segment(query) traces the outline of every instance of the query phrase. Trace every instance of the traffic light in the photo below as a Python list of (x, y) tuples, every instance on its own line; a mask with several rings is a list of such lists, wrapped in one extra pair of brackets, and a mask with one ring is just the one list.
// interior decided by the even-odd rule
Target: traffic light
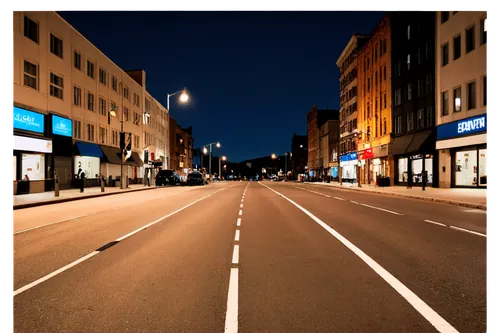
[(131, 151), (132, 138), (132, 134), (131, 133), (127, 133), (129, 134), (128, 137), (128, 144), (126, 145), (126, 149), (127, 153)]
[(124, 132), (120, 132), (120, 149), (123, 150), (125, 149), (125, 134)]

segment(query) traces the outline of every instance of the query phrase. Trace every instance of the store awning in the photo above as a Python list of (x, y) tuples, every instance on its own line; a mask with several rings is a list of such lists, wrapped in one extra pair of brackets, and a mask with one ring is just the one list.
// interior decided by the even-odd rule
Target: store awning
[(121, 153), (119, 148), (104, 146), (101, 145), (100, 147), (103, 153), (105, 158), (104, 162), (106, 162), (112, 164), (116, 164), (120, 165), (121, 163)]
[(433, 144), (429, 145), (429, 140), (433, 134), (433, 130), (432, 129), (424, 131), (415, 133), (414, 137), (409, 146), (407, 150), (407, 153), (419, 152), (427, 152), (428, 149), (433, 150)]
[(93, 143), (81, 142), (75, 142), (75, 155), (81, 156), (98, 157), (100, 158), (103, 157), (103, 153), (99, 145)]
[(125, 164), (128, 165), (140, 167), (142, 167), (144, 164), (138, 153), (134, 152), (132, 152), (132, 155), (126, 160)]

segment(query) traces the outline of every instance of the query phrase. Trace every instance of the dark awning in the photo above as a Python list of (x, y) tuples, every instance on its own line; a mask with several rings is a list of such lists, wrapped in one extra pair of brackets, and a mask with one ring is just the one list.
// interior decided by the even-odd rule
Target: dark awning
[(400, 137), (395, 138), (389, 145), (389, 154), (394, 155), (399, 155), (408, 153), (412, 153), (423, 152), (427, 150), (433, 150), (430, 138), (431, 140), (433, 133), (433, 129), (417, 132)]
[(144, 164), (137, 152), (132, 152), (131, 156), (126, 160), (125, 164), (128, 165), (140, 167), (142, 167)]
[(392, 142), (390, 143), (389, 148), (389, 154), (392, 155), (400, 155), (405, 154), (407, 149), (411, 142), (413, 138), (414, 134), (408, 134), (410, 135), (406, 135), (399, 137), (394, 138)]
[(99, 146), (99, 145), (93, 143), (81, 142), (75, 142), (75, 151), (76, 149), (75, 155), (82, 156), (99, 157), (99, 158), (103, 157), (103, 155), (102, 151)]
[(409, 146), (407, 150), (407, 153), (420, 152), (426, 149), (425, 144), (427, 140), (431, 137), (433, 131), (432, 129), (424, 131), (415, 133), (415, 135)]
[(101, 145), (100, 147), (104, 154), (105, 159), (104, 163), (105, 162), (112, 164), (116, 164), (120, 165), (121, 163), (121, 153), (119, 148), (104, 146)]

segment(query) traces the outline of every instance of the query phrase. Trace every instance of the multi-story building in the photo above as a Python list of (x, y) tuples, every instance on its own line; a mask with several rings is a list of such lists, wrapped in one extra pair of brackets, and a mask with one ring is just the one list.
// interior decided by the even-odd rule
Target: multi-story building
[(297, 180), (299, 176), (304, 176), (306, 171), (308, 152), (307, 148), (308, 146), (308, 140), (307, 135), (297, 135), (294, 133), (292, 138), (291, 149), (291, 156), (292, 164), (291, 168), (292, 172), (292, 177)]
[[(160, 140), (162, 145), (168, 141), (168, 131), (156, 126), (161, 118), (168, 120), (168, 111), (145, 92), (145, 71), (126, 72), (114, 63), (55, 12), (14, 12), (14, 150), (13, 155), (14, 171), (14, 193), (39, 192), (53, 189), (56, 174), (61, 188), (76, 186), (74, 179), (80, 173), (84, 171), (88, 186), (97, 185), (100, 175), (110, 180), (108, 187), (120, 176), (120, 134), (122, 122), (127, 141), (131, 143), (132, 153), (125, 163), (130, 182), (141, 182), (144, 171), (143, 159), (144, 133)], [(155, 115), (149, 116), (144, 108), (146, 99), (157, 107)], [(17, 191), (17, 185), (26, 177), (30, 179), (28, 189), (23, 185), (23, 191)], [(166, 153), (161, 146), (157, 156), (165, 160)], [(151, 151), (156, 151), (156, 143), (152, 142)], [(163, 121), (161, 127), (168, 128)]]
[(353, 35), (341, 54), (336, 63), (340, 71), (340, 155), (344, 155), (340, 157), (340, 165), (342, 168), (342, 178), (346, 180), (356, 181), (356, 174), (355, 169), (357, 165), (357, 148), (356, 135), (358, 112), (358, 103), (357, 99), (358, 93), (358, 51), (370, 37), (362, 35)]
[(486, 29), (487, 15), (485, 11), (477, 12), (463, 11), (458, 12), (438, 12), (435, 18), (436, 30), (436, 115), (437, 135), (436, 148), (439, 153), (439, 187), (486, 187), (487, 183), (486, 165), (487, 161), (486, 123), (487, 113), (487, 82), (486, 61), (487, 47), (486, 38), (487, 34)]
[(309, 175), (313, 177), (319, 177), (321, 168), (319, 164), (320, 158), (319, 152), (320, 148), (320, 128), (326, 121), (331, 120), (339, 120), (339, 110), (317, 109), (317, 105), (314, 105), (307, 115), (308, 127), (308, 146), (307, 144), (308, 152), (308, 165)]
[(394, 157), (395, 173), (394, 181), (395, 185), (422, 184), (437, 186), (437, 163), (435, 145), (435, 56), (434, 48), (435, 42), (435, 12), (400, 12), (391, 14), (392, 46), (391, 50), (392, 60), (392, 74), (391, 79), (393, 96), (392, 103), (392, 118), (393, 140), (389, 148), (389, 154)]
[(320, 174), (325, 177), (330, 176), (335, 179), (338, 178), (338, 162), (339, 140), (340, 120), (327, 120), (320, 128), (320, 145), (319, 154), (320, 158), (319, 162)]
[(192, 127), (184, 128), (177, 123), (174, 118), (170, 117), (170, 160), (169, 167), (172, 169), (177, 171), (179, 175), (186, 175), (193, 169), (193, 150), (194, 140), (192, 136)]
[(357, 140), (357, 151), (360, 164), (359, 181), (366, 184), (375, 183), (378, 176), (394, 178), (394, 161), (387, 151), (391, 138), (391, 29), (390, 15), (385, 15), (372, 32), (370, 37), (358, 51), (357, 61), (358, 83), (358, 96), (357, 129), (354, 129)]

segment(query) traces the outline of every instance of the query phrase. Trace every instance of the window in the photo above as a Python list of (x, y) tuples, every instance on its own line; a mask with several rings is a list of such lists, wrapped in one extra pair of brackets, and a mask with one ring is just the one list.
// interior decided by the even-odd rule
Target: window
[(375, 98), (375, 104), (374, 111), (375, 113), (378, 109), (378, 98)]
[(384, 66), (383, 73), (384, 81), (385, 81), (387, 77), (386, 74), (386, 66)]
[(387, 118), (384, 118), (383, 123), (383, 134), (384, 136), (387, 132)]
[(460, 58), (461, 54), (461, 35), (457, 35), (459, 36), (454, 37), (453, 42), (453, 60), (456, 60)]
[(455, 112), (459, 112), (462, 110), (461, 106), (462, 102), (461, 97), (461, 87), (459, 87), (453, 90), (454, 111)]
[(370, 104), (368, 101), (367, 106), (367, 118), (370, 118), (371, 117), (370, 112)]
[(112, 145), (117, 146), (119, 145), (118, 136), (119, 138), (118, 131), (113, 130), (112, 133)]
[(62, 40), (56, 37), (52, 34), (50, 34), (50, 52), (57, 56), (61, 58), (63, 58), (63, 44)]
[(101, 97), (99, 97), (99, 110), (100, 114), (105, 116), (107, 114), (106, 111), (106, 105), (107, 103), (105, 99)]
[(419, 109), (417, 113), (417, 125), (419, 129), (423, 128), (424, 126), (424, 109)]
[(378, 74), (379, 73), (375, 72), (375, 89), (377, 89), (378, 85)]
[(444, 22), (448, 21), (449, 17), (449, 11), (444, 11), (446, 12), (441, 12), (441, 23), (446, 23)]
[(106, 143), (107, 131), (107, 129), (102, 127), (99, 127), (99, 143), (104, 144)]
[(417, 64), (419, 64), (420, 66), (421, 62), (421, 49), (419, 48), (417, 48)]
[(449, 61), (449, 52), (448, 47), (449, 47), (448, 43), (447, 43), (442, 46), (442, 65), (443, 67), (447, 65)]
[(395, 90), (394, 95), (394, 104), (395, 106), (399, 106), (401, 103), (401, 88), (399, 88)]
[(74, 138), (81, 139), (81, 121), (75, 120), (73, 120), (74, 129), (73, 134), (74, 132)]
[(486, 106), (487, 104), (487, 80), (486, 76), (484, 77), (483, 78), (483, 106)]
[(407, 30), (407, 39), (410, 40), (410, 25), (408, 25)]
[(94, 125), (90, 124), (87, 124), (87, 140), (90, 141), (94, 141)]
[(485, 18), (480, 21), (480, 45), (481, 45), (485, 44), (487, 40), (486, 19), (487, 18)]
[(82, 104), (81, 88), (74, 86), (74, 96), (73, 104), (76, 106), (81, 106)]
[(91, 61), (87, 60), (87, 74), (90, 78), (94, 79), (95, 78), (95, 74), (94, 65)]
[(426, 94), (431, 93), (433, 91), (432, 88), (433, 87), (432, 84), (432, 73), (431, 75), (430, 73), (426, 75)]
[(118, 109), (116, 103), (114, 101), (110, 101), (110, 108), (111, 110), (115, 110), (116, 112), (117, 113), (118, 113)]
[(414, 130), (414, 112), (410, 112), (408, 113), (407, 114), (407, 127), (408, 131), (410, 131)]
[(466, 30), (466, 53), (468, 53), (474, 50), (475, 48), (475, 35), (474, 37), (475, 31), (475, 27), (473, 26), (467, 29)]
[(432, 127), (433, 125), (433, 121), (434, 117), (432, 109), (432, 107), (427, 107), (427, 127)]
[(129, 91), (128, 87), (124, 86), (123, 90), (123, 94), (126, 99), (129, 99)]
[(24, 85), (30, 87), (34, 89), (37, 89), (37, 65), (31, 63), (27, 61), (24, 61)]
[(99, 68), (99, 82), (105, 85), (106, 85), (106, 72), (103, 68)]
[(369, 77), (367, 82), (369, 82), (367, 84), (368, 92), (370, 92), (370, 79)]
[(78, 69), (79, 70), (81, 70), (81, 55), (76, 51), (74, 51), (74, 67)]
[(475, 81), (474, 81), (467, 84), (467, 96), (468, 102), (467, 100), (468, 110), (470, 110), (476, 108), (476, 85)]
[(407, 99), (409, 102), (412, 98), (412, 85), (413, 84), (409, 83), (407, 85)]
[(400, 116), (396, 117), (395, 122), (396, 127), (395, 129), (396, 134), (401, 134), (402, 132), (402, 118), (403, 117)]
[(421, 80), (417, 80), (417, 97), (421, 97), (423, 94), (423, 81)]
[(394, 72), (395, 77), (401, 76), (400, 75), (401, 69), (401, 65), (400, 61), (397, 61), (395, 65), (394, 71), (395, 73)]
[(139, 148), (140, 144), (140, 139), (138, 135), (134, 135), (134, 146), (135, 148)]
[(383, 105), (384, 109), (388, 106), (387, 105), (386, 93), (384, 93), (384, 98), (383, 96), (384, 103), (384, 107)]
[(39, 36), (38, 23), (32, 20), (26, 16), (24, 16), (24, 36), (30, 39), (36, 43), (38, 43), (39, 39)]
[(115, 76), (113, 74), (112, 79), (112, 88), (116, 93), (117, 91), (117, 80)]
[(93, 111), (95, 110), (94, 105), (95, 107), (95, 101), (94, 94), (87, 92), (87, 106), (88, 110)]
[(446, 92), (442, 92), (442, 116), (445, 116), (449, 114), (448, 105), (448, 91), (444, 91)]
[(139, 126), (140, 120), (140, 115), (136, 112), (134, 112), (134, 124), (138, 126)]
[(129, 109), (126, 107), (124, 107), (123, 110), (124, 110), (123, 117), (123, 121), (125, 122), (129, 121)]
[(63, 99), (63, 78), (60, 77), (52, 73), (50, 75), (50, 95), (58, 98)]

